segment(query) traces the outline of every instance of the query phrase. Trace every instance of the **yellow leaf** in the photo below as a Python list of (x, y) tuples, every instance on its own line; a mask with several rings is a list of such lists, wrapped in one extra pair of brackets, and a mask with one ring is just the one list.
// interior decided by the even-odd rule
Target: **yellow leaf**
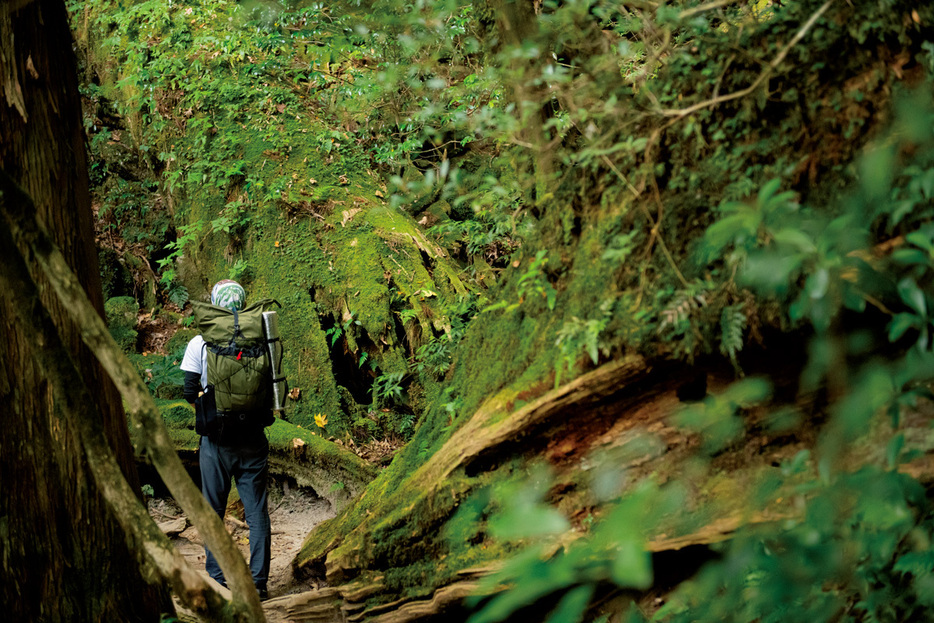
[(327, 424), (327, 415), (319, 413), (314, 416), (314, 420), (316, 424), (320, 428), (324, 428)]

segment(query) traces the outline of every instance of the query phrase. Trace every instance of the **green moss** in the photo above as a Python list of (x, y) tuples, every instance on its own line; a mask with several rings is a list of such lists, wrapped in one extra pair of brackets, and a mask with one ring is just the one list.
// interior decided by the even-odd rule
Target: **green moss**
[[(285, 350), (284, 369), (291, 387), (301, 389), (301, 399), (290, 405), (285, 418), (296, 424), (311, 428), (315, 414), (327, 414), (334, 434), (350, 433), (359, 419), (353, 406), (341, 396), (332, 366), (332, 349), (344, 351), (340, 356), (356, 360), (363, 382), (379, 373), (403, 371), (417, 343), (399, 343), (392, 304), (399, 299), (416, 311), (421, 330), (417, 335), (425, 339), (451, 328), (442, 306), (442, 295), (468, 291), (444, 251), (428, 240), (408, 215), (385, 206), (376, 195), (376, 181), (365, 168), (365, 162), (344, 151), (327, 153), (316, 137), (325, 132), (307, 121), (280, 120), (280, 126), (245, 126), (219, 121), (218, 126), (242, 151), (235, 156), (243, 160), (250, 188), (276, 189), (282, 200), (271, 202), (268, 195), (247, 190), (245, 184), (224, 189), (204, 185), (194, 190), (183, 214), (188, 223), (202, 222), (206, 229), (198, 248), (186, 253), (183, 275), (191, 295), (203, 298), (214, 281), (229, 276), (229, 267), (237, 260), (249, 268), (248, 298), (276, 298), (284, 307), (278, 311)], [(236, 234), (208, 233), (211, 223), (224, 213), (232, 196), (254, 202), (245, 227)], [(332, 347), (324, 333), (322, 322), (343, 327), (340, 340)], [(364, 352), (370, 363), (362, 366)]]
[(167, 427), (171, 430), (193, 430), (195, 422), (195, 414), (194, 409), (188, 402), (173, 400), (157, 400), (156, 403)]
[(127, 296), (133, 293), (133, 277), (121, 261), (117, 253), (113, 249), (99, 248), (98, 253), (99, 263), (103, 294), (106, 300), (114, 297)]
[(341, 509), (367, 485), (376, 475), (376, 468), (339, 445), (323, 438), (324, 431), (314, 432), (279, 419), (265, 431), (270, 444), (270, 469), (274, 472), (284, 473), (296, 478), (299, 484), (312, 487), (321, 496), (329, 500), (337, 509)]
[[(335, 567), (380, 569), (385, 575), (386, 595), (373, 597), (373, 604), (398, 597), (400, 593), (410, 597), (422, 597), (430, 594), (434, 589), (457, 579), (459, 571), (467, 567), (489, 564), (503, 559), (514, 546), (507, 543), (494, 542), (486, 538), (476, 523), (472, 524), (473, 534), (445, 528), (460, 506), (476, 491), (512, 477), (515, 466), (505, 465), (499, 469), (470, 478), (458, 471), (439, 483), (427, 483), (414, 478), (401, 478), (387, 469), (372, 482), (358, 499), (339, 516), (318, 526), (306, 539), (294, 564), (300, 568), (322, 565), (326, 557), (332, 573)], [(393, 486), (400, 480), (406, 481), (400, 489)]]
[(105, 312), (110, 333), (119, 346), (127, 353), (134, 352), (138, 334), (135, 329), (139, 310), (139, 306), (134, 298), (127, 296), (121, 296), (108, 299), (105, 303)]
[(171, 355), (183, 354), (188, 342), (200, 333), (195, 329), (182, 327), (178, 329), (166, 343), (164, 348), (165, 352)]

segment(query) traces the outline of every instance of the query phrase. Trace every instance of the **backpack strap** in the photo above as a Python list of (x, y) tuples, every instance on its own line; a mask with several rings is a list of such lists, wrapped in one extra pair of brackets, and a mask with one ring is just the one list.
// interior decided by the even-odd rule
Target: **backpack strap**
[(235, 309), (231, 310), (233, 314), (234, 322), (233, 334), (230, 341), (229, 340), (229, 345), (234, 346), (236, 345), (236, 339), (241, 335), (239, 320), (239, 316), (238, 311)]

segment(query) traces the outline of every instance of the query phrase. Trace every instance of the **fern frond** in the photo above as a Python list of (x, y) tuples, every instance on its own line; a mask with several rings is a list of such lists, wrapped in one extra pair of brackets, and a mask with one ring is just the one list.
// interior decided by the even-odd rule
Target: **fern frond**
[(724, 307), (721, 313), (720, 324), (721, 332), (720, 345), (720, 349), (723, 354), (729, 356), (734, 365), (736, 364), (736, 356), (738, 352), (742, 350), (744, 343), (743, 337), (747, 324), (747, 318), (743, 310), (744, 306), (740, 304), (733, 305)]
[(686, 290), (679, 290), (675, 295), (670, 304), (660, 313), (661, 319), (658, 331), (660, 332), (669, 326), (674, 326), (689, 321), (694, 311), (706, 306), (707, 302), (705, 294), (699, 294)]

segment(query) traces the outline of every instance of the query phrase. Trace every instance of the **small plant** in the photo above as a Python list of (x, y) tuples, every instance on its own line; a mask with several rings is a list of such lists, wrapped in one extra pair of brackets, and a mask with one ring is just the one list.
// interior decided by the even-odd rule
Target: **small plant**
[(444, 334), (428, 341), (417, 349), (414, 359), (415, 369), (420, 373), (427, 372), (439, 376), (444, 375), (452, 363), (452, 350), (453, 340), (451, 334)]
[(741, 256), (750, 250), (769, 240), (773, 235), (773, 231), (781, 228), (787, 217), (799, 209), (794, 200), (795, 195), (792, 191), (779, 192), (781, 179), (773, 179), (762, 186), (753, 202), (726, 201), (717, 208), (722, 217), (706, 230), (703, 241), (704, 259), (709, 262), (719, 257), (728, 246), (732, 245), (736, 253)]
[(228, 274), (229, 279), (242, 283), (249, 280), (252, 276), (252, 268), (246, 261), (239, 257), (236, 262), (230, 267)]
[(180, 357), (166, 356), (155, 361), (150, 367), (145, 370), (144, 378), (150, 390), (156, 397), (167, 398), (179, 396), (184, 382), (184, 373), (178, 366)]
[(403, 372), (389, 373), (378, 376), (374, 381), (371, 390), (371, 394), (374, 404), (381, 406), (390, 402), (401, 402), (404, 391), (402, 381), (405, 375), (404, 371)]
[(250, 202), (237, 200), (228, 203), (222, 211), (219, 217), (211, 221), (212, 232), (223, 232), (232, 236), (240, 236), (249, 225), (252, 219), (250, 208)]
[(190, 225), (178, 227), (178, 231), (181, 235), (173, 242), (165, 246), (170, 252), (168, 256), (157, 261), (161, 272), (160, 280), (169, 299), (181, 309), (189, 299), (189, 292), (178, 280), (176, 262), (183, 257), (185, 248), (190, 244), (196, 241), (203, 230), (204, 226), (203, 221), (198, 221)]
[(931, 343), (931, 331), (934, 326), (934, 321), (929, 314), (929, 308), (928, 297), (912, 278), (906, 276), (898, 285), (898, 291), (900, 299), (911, 311), (897, 313), (892, 319), (888, 327), (888, 339), (893, 342), (899, 339), (911, 328), (919, 334), (914, 346), (921, 351), (929, 350)]
[(482, 311), (486, 312), (503, 309), (509, 312), (513, 311), (529, 298), (533, 296), (544, 298), (549, 310), (554, 310), (557, 296), (557, 292), (547, 279), (544, 269), (548, 261), (546, 250), (540, 250), (530, 262), (529, 266), (517, 281), (519, 301), (511, 303), (505, 300), (487, 307)]
[(414, 430), (416, 419), (416, 415), (413, 413), (404, 413), (399, 417), (396, 429), (399, 434), (407, 438)]
[(410, 321), (418, 319), (419, 313), (417, 310), (410, 308), (406, 308), (397, 312), (400, 319), (403, 325)]
[(612, 240), (601, 257), (602, 260), (621, 265), (627, 260), (635, 248), (634, 240), (639, 232), (638, 230), (634, 230), (626, 234), (616, 235)]
[(535, 295), (545, 299), (549, 310), (554, 310), (557, 292), (548, 281), (543, 269), (548, 263), (547, 251), (539, 250), (527, 269), (518, 281), (518, 287), (520, 298), (520, 303), (530, 296)]
[(721, 329), (721, 337), (720, 350), (724, 355), (728, 355), (734, 367), (739, 370), (737, 359), (737, 354), (743, 347), (744, 342), (743, 335), (747, 325), (747, 317), (743, 310), (743, 305), (737, 304), (724, 307), (721, 313), (720, 325)]
[(354, 319), (355, 312), (351, 312), (345, 321), (330, 328), (325, 331), (325, 335), (330, 338), (330, 346), (334, 346), (339, 339), (354, 325), (360, 325), (360, 322)]
[(586, 352), (594, 365), (598, 363), (601, 349), (606, 351), (605, 347), (601, 348), (600, 337), (612, 317), (613, 299), (608, 299), (600, 305), (598, 318), (583, 320), (575, 316), (564, 323), (554, 344), (559, 347), (561, 352), (561, 358), (556, 362), (555, 373), (555, 387), (559, 386), (563, 374), (572, 370), (576, 364), (582, 352)]

